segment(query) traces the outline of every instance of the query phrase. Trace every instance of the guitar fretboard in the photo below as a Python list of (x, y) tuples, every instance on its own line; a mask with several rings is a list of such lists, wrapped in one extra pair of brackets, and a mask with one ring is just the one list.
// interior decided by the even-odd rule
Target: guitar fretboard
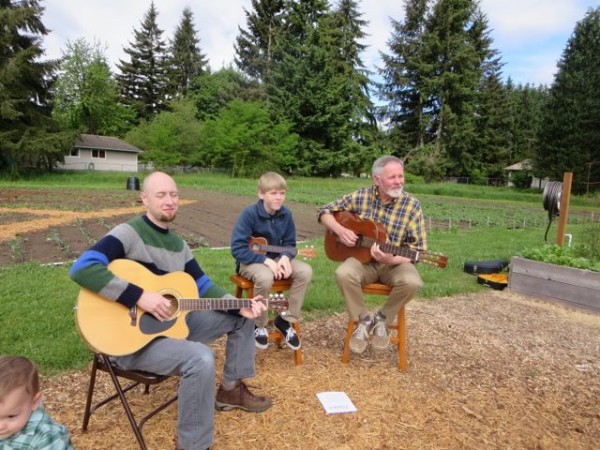
[(391, 254), (408, 258), (414, 263), (418, 262), (419, 256), (419, 251), (413, 250), (409, 248), (400, 246), (394, 245), (390, 243), (378, 241), (369, 237), (361, 236), (359, 243), (360, 246), (365, 247), (371, 247), (374, 243), (378, 244), (383, 252)]
[(294, 247), (289, 247), (277, 246), (265, 244), (258, 244), (259, 250), (264, 252), (279, 253), (288, 253), (294, 256), (296, 256), (298, 252), (298, 249)]
[(226, 298), (182, 298), (178, 300), (181, 310), (188, 311), (194, 311), (201, 310), (205, 311), (214, 310), (222, 310), (239, 309), (250, 306), (250, 299)]

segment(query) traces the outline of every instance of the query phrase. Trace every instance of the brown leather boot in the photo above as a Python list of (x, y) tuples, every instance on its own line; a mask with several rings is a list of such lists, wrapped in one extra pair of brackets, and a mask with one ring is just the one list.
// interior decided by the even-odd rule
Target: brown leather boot
[(272, 404), (271, 399), (267, 397), (254, 395), (240, 379), (233, 390), (224, 390), (222, 386), (220, 386), (216, 395), (216, 409), (220, 411), (227, 411), (238, 408), (248, 412), (262, 412), (268, 409)]

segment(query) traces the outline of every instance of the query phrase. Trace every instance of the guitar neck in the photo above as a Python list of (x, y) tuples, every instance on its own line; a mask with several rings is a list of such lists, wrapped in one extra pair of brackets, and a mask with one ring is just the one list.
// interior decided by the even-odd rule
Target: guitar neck
[(288, 253), (292, 255), (292, 256), (296, 256), (298, 252), (298, 249), (294, 247), (290, 247), (278, 246), (266, 244), (259, 244), (258, 247), (260, 251), (270, 253)]
[(409, 258), (413, 263), (418, 261), (419, 257), (419, 251), (414, 250), (407, 247), (400, 246), (394, 245), (390, 243), (379, 241), (366, 236), (361, 236), (360, 240), (358, 245), (365, 247), (371, 247), (374, 243), (378, 244), (383, 252), (398, 256)]
[(250, 299), (228, 298), (180, 298), (178, 300), (181, 310), (186, 311), (199, 311), (222, 310), (234, 310), (251, 306)]

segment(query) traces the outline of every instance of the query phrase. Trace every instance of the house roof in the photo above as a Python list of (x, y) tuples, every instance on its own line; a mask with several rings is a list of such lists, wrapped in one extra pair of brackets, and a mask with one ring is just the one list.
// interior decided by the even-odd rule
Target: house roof
[(509, 171), (531, 170), (532, 168), (531, 160), (527, 159), (524, 160), (516, 163), (510, 166), (504, 168), (504, 170)]
[(85, 148), (87, 149), (110, 150), (125, 152), (140, 153), (144, 151), (115, 137), (85, 134), (81, 134), (79, 139), (75, 142), (74, 146), (81, 149)]

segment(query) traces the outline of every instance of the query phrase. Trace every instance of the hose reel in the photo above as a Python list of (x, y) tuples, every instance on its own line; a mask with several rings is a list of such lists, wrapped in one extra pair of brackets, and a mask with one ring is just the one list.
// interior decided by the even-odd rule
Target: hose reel
[(546, 230), (545, 237), (546, 242), (547, 240), (547, 235), (552, 222), (555, 218), (559, 216), (560, 212), (560, 205), (562, 189), (562, 182), (552, 181), (547, 184), (544, 188), (543, 195), (543, 205), (544, 209), (548, 212), (548, 226)]

